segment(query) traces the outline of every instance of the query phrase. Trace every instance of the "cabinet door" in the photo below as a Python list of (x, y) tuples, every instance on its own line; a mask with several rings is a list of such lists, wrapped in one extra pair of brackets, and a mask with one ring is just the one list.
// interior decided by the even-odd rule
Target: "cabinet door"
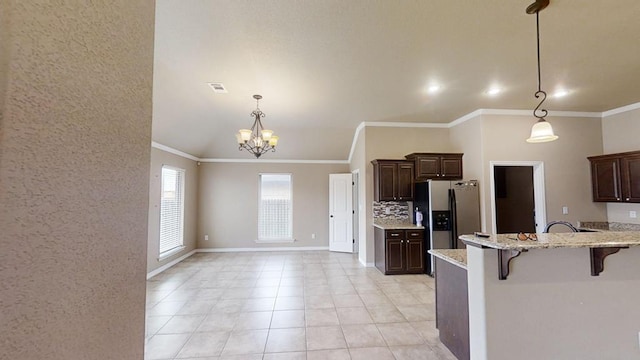
[(399, 274), (404, 273), (405, 265), (403, 250), (404, 246), (404, 240), (402, 239), (386, 238), (386, 274)]
[(438, 178), (440, 173), (440, 166), (441, 162), (439, 156), (424, 156), (420, 155), (422, 156), (417, 157), (415, 162), (416, 166), (416, 178), (420, 180), (425, 180)]
[(635, 156), (623, 157), (620, 163), (621, 167), (622, 191), (622, 202), (640, 203), (640, 154)]
[(397, 165), (394, 163), (380, 163), (378, 166), (378, 174), (379, 178), (378, 189), (379, 194), (378, 201), (392, 201), (396, 200), (397, 178)]
[(458, 155), (443, 155), (441, 161), (441, 178), (452, 180), (458, 180), (463, 178), (462, 167), (462, 157)]
[(414, 196), (414, 164), (411, 162), (399, 162), (397, 172), (398, 176), (397, 187), (397, 200), (408, 201), (412, 201)]
[(423, 244), (423, 239), (413, 240), (409, 240), (408, 238), (405, 242), (406, 266), (407, 273), (424, 273)]
[(592, 176), (593, 198), (593, 202), (616, 202), (621, 201), (620, 162), (618, 158), (606, 158), (602, 159), (591, 159), (591, 166)]

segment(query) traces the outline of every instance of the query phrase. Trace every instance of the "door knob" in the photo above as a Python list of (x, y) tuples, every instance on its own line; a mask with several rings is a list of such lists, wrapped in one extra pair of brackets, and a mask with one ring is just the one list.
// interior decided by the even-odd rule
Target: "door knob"
[(630, 201), (630, 198), (626, 198), (626, 201)]

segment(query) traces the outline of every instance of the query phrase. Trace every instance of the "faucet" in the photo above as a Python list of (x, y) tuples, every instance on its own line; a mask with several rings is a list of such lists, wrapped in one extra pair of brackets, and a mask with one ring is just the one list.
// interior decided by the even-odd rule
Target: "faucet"
[(550, 222), (546, 225), (544, 230), (543, 233), (548, 233), (550, 228), (554, 225), (559, 224), (564, 225), (568, 227), (574, 232), (579, 232), (579, 230), (570, 223), (566, 221), (554, 221)]

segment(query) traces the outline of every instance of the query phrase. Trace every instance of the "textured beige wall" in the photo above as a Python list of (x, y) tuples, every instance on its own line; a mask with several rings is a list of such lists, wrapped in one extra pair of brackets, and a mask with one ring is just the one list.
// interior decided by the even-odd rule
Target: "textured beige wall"
[[(198, 220), (198, 248), (254, 248), (277, 247), (328, 247), (329, 205), (329, 173), (349, 173), (349, 166), (345, 164), (298, 164), (276, 163), (204, 163), (200, 166)], [(291, 173), (293, 186), (293, 236), (297, 240), (293, 243), (257, 244), (258, 193), (260, 173)], [(209, 235), (209, 241), (204, 241), (204, 234)], [(312, 239), (312, 233), (316, 233), (316, 238)]]
[[(199, 166), (197, 166), (197, 162), (156, 148), (151, 148), (151, 156), (149, 194), (148, 242), (147, 255), (147, 272), (150, 272), (188, 253), (196, 248), (197, 228), (198, 188)], [(185, 169), (185, 202), (184, 225), (184, 241), (185, 249), (169, 257), (159, 260), (160, 203), (161, 189), (161, 173), (163, 164), (183, 169)]]
[[(9, 34), (8, 82), (0, 126), (0, 228), (0, 359), (44, 359), (143, 359), (148, 192), (151, 131), (151, 104), (154, 10), (154, 1), (63, 2), (21, 0), (2, 3), (2, 65), (7, 58), (5, 36)], [(1, 69), (3, 86), (7, 78)]]
[(370, 162), (375, 159), (404, 159), (405, 155), (415, 152), (448, 152), (452, 150), (449, 138), (449, 129), (445, 128), (402, 128), (380, 127), (366, 127), (365, 140), (366, 190), (364, 199), (366, 220), (366, 236), (361, 236), (361, 241), (366, 238), (366, 264), (374, 264), (373, 216), (373, 167)]
[[(491, 231), (492, 223), (490, 188), (490, 161), (544, 161), (546, 205), (547, 222), (554, 220), (562, 220), (574, 223), (578, 221), (606, 221), (606, 205), (592, 202), (590, 167), (587, 156), (602, 152), (601, 120), (597, 118), (548, 118), (557, 134), (560, 138), (555, 142), (536, 144), (525, 143), (535, 119), (527, 116), (485, 115), (482, 117), (483, 131), (483, 158), (484, 176), (482, 188), (486, 200), (484, 204), (486, 217), (484, 226)], [(569, 206), (569, 215), (562, 215), (562, 206)]]
[[(613, 153), (640, 150), (640, 113), (640, 109), (638, 109), (603, 118), (602, 122), (603, 140), (603, 153)], [(608, 221), (613, 222), (633, 223), (640, 224), (640, 218), (629, 218), (629, 211), (635, 211), (640, 215), (640, 204), (627, 204), (607, 203)]]
[[(10, 40), (9, 11), (9, 3), (6, 1), (0, 1), (0, 126), (1, 126), (4, 113), (4, 105), (6, 98), (6, 91), (8, 79), (8, 67), (10, 56)], [(2, 135), (0, 132), (0, 140)]]

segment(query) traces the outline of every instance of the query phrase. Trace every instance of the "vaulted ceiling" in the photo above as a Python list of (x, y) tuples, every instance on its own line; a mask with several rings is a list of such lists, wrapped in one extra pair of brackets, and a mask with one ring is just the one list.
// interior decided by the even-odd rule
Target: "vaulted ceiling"
[[(538, 104), (533, 95), (537, 88), (535, 16), (526, 14), (524, 9), (534, 0), (445, 0), (325, 0), (307, 1), (285, 0), (157, 0), (154, 77), (153, 141), (201, 158), (251, 159), (250, 153), (238, 151), (235, 135), (238, 129), (250, 127), (253, 119), (248, 115), (257, 107), (252, 95), (261, 94), (260, 108), (266, 114), (265, 125), (281, 137), (278, 150), (265, 156), (271, 159), (347, 160), (355, 128), (362, 122), (399, 122), (448, 123), (479, 108), (504, 109), (532, 109)], [(570, 92), (562, 98), (550, 97), (545, 104), (552, 111), (602, 112), (640, 101), (640, 0), (597, 1), (551, 0), (550, 6), (540, 13), (542, 88), (550, 94), (562, 88)], [(208, 82), (222, 82), (229, 91), (225, 94), (213, 93)], [(502, 89), (497, 96), (489, 96), (486, 91), (495, 85)], [(436, 83), (441, 89), (432, 95), (426, 89)]]

